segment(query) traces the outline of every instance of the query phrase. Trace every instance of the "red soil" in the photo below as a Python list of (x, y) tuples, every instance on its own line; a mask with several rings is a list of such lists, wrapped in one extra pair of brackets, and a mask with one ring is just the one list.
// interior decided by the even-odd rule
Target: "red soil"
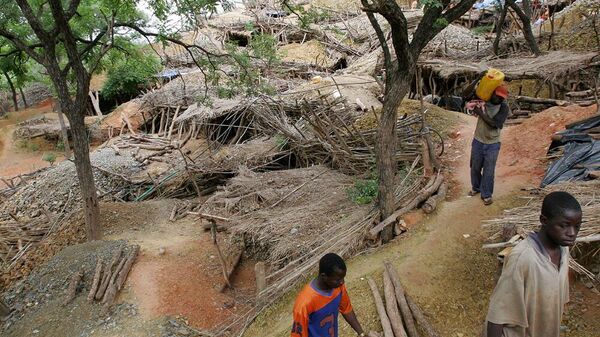
[(236, 315), (241, 315), (248, 311), (251, 307), (244, 298), (250, 299), (254, 292), (254, 275), (251, 263), (242, 263), (233, 279), (233, 285), (235, 289), (235, 295), (230, 289), (222, 293), (218, 291), (223, 283), (223, 277), (216, 251), (206, 235), (198, 240), (186, 239), (166, 245), (166, 253), (162, 256), (147, 252), (141, 255), (134, 267), (129, 279), (143, 314), (147, 317), (155, 317), (166, 316), (183, 318), (192, 326), (199, 329), (213, 329), (225, 323)]
[(501, 152), (499, 158), (499, 168), (498, 177), (504, 177), (518, 175), (526, 175), (530, 177), (529, 182), (533, 184), (538, 184), (543, 176), (547, 165), (545, 157), (553, 134), (564, 129), (566, 125), (593, 115), (597, 113), (597, 106), (581, 107), (574, 105), (565, 107), (554, 107), (536, 114), (519, 125), (509, 126), (503, 130)]

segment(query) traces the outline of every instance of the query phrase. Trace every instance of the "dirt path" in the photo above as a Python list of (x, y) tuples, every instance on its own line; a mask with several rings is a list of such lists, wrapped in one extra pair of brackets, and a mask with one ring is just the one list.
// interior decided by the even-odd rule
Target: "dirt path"
[[(17, 124), (23, 121), (33, 118), (43, 116), (44, 114), (52, 112), (52, 100), (46, 100), (37, 106), (15, 112), (10, 112), (5, 119), (0, 119), (0, 177), (14, 177), (18, 175), (31, 172), (49, 165), (43, 158), (44, 153), (49, 152), (55, 153), (57, 157), (56, 162), (64, 161), (64, 156), (55, 149), (55, 144), (51, 144), (45, 141), (41, 138), (37, 138), (26, 142), (15, 141), (13, 135)], [(0, 187), (4, 187), (4, 183), (0, 182)]]
[[(454, 178), (459, 188), (454, 189), (457, 196), (454, 200), (444, 203), (432, 216), (425, 216), (421, 224), (393, 242), (371, 253), (354, 258), (349, 261), (346, 282), (356, 312), (365, 328), (379, 331), (380, 327), (369, 288), (366, 281), (366, 276), (372, 276), (381, 281), (382, 261), (389, 260), (395, 265), (407, 290), (422, 307), (442, 336), (455, 337), (479, 336), (487, 308), (489, 296), (495, 284), (499, 264), (493, 255), (484, 253), (480, 248), (485, 236), (480, 227), (481, 220), (499, 215), (503, 209), (513, 207), (521, 202), (518, 197), (519, 188), (529, 185), (540, 178), (532, 178), (529, 172), (516, 169), (515, 159), (505, 152), (498, 164), (494, 205), (487, 207), (483, 206), (480, 198), (467, 198), (466, 193), (471, 186), (468, 173), (470, 146), (476, 120), (461, 114), (461, 119), (465, 122), (460, 131), (461, 136), (451, 150), (450, 156), (454, 156)], [(260, 316), (247, 332), (245, 337), (272, 336), (289, 336), (292, 306), (296, 292), (291, 292)], [(340, 326), (340, 336), (354, 336), (354, 332), (343, 322)], [(525, 165), (526, 160), (521, 158), (519, 165)]]
[[(218, 292), (223, 283), (222, 269), (209, 233), (204, 231), (197, 219), (190, 217), (174, 222), (168, 220), (175, 203), (171, 200), (162, 200), (136, 204), (103, 204), (103, 211), (114, 215), (104, 219), (103, 226), (108, 234), (105, 239), (116, 240), (123, 239), (132, 244), (140, 244), (141, 253), (128, 278), (125, 291), (120, 297), (119, 302), (135, 303), (139, 308), (142, 321), (158, 319), (165, 316), (183, 318), (194, 328), (209, 330), (226, 321), (230, 317), (250, 309), (245, 299), (251, 299), (254, 294), (254, 277), (252, 260), (242, 263), (233, 279), (235, 293), (230, 291)], [(228, 254), (226, 245), (221, 241), (221, 248)]]

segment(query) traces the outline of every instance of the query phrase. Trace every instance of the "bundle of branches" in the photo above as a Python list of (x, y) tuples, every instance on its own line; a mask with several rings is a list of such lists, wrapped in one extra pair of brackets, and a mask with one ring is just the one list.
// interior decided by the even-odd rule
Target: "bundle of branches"
[[(434, 72), (438, 76), (443, 79), (453, 79), (456, 77), (464, 77), (475, 78), (481, 71), (490, 67), (502, 70), (508, 80), (525, 79), (538, 79), (559, 85), (562, 80), (565, 80), (568, 74), (576, 73), (580, 70), (597, 66), (596, 61), (597, 53), (577, 53), (562, 51), (553, 51), (536, 58), (529, 56), (490, 60), (483, 63), (459, 61), (450, 59), (432, 58), (419, 60), (419, 65)], [(563, 64), (568, 64), (568, 66), (562, 67)]]
[[(300, 116), (296, 119), (290, 118), (289, 108), (285, 104), (266, 98), (253, 105), (251, 109), (258, 120), (257, 123), (269, 133), (274, 132), (283, 136), (286, 140), (288, 147), (305, 166), (314, 163), (325, 163), (346, 173), (353, 174), (362, 174), (370, 169), (375, 159), (374, 148), (376, 141), (376, 127), (363, 130), (359, 130), (354, 126), (355, 116), (348, 107), (344, 98), (336, 98), (332, 100), (325, 97), (320, 97), (310, 101), (306, 99), (295, 103), (293, 111)], [(397, 120), (398, 137), (396, 157), (397, 161), (412, 162), (421, 152), (421, 138), (417, 130), (421, 126), (422, 118), (416, 114)], [(265, 100), (272, 100), (265, 105)]]
[[(43, 137), (47, 139), (59, 139), (61, 136), (61, 127), (58, 121), (44, 117), (40, 117), (21, 122), (18, 124), (18, 128), (15, 131), (15, 136), (22, 139), (29, 139), (39, 137)], [(66, 128), (69, 129), (70, 127), (67, 121), (66, 124)]]
[[(194, 173), (232, 173), (236, 172), (240, 166), (246, 167), (252, 170), (263, 170), (277, 167), (277, 161), (282, 160), (289, 155), (290, 151), (281, 149), (285, 145), (283, 139), (263, 136), (242, 143), (223, 146), (216, 151), (199, 160), (189, 164), (190, 171)], [(284, 165), (285, 169), (292, 165)]]
[[(231, 219), (231, 231), (239, 238), (245, 240), (249, 253), (277, 269), (284, 267), (292, 260), (297, 259), (321, 244), (324, 238), (335, 236), (337, 232), (343, 232), (368, 214), (370, 206), (355, 205), (348, 197), (346, 191), (353, 183), (352, 178), (322, 166), (315, 166), (308, 168), (256, 173), (244, 168), (227, 185), (208, 200), (201, 209), (201, 212), (220, 216)], [(323, 196), (323, 191), (327, 191), (327, 195)]]
[(152, 161), (174, 163), (178, 161), (176, 158), (164, 158), (164, 156), (179, 150), (186, 144), (190, 137), (190, 134), (180, 142), (176, 141), (171, 141), (168, 137), (164, 138), (152, 135), (138, 134), (134, 134), (121, 137), (114, 142), (111, 146), (117, 156), (121, 154), (121, 150), (126, 149), (133, 149), (132, 158), (141, 164), (145, 165)]
[[(496, 241), (500, 239), (505, 241), (516, 235), (524, 236), (540, 228), (539, 217), (543, 198), (549, 193), (555, 191), (565, 191), (570, 193), (580, 202), (583, 212), (583, 219), (580, 231), (574, 247), (572, 253), (578, 262), (584, 265), (600, 253), (600, 202), (597, 196), (600, 189), (600, 181), (595, 180), (586, 182), (567, 182), (549, 186), (531, 191), (530, 201), (524, 206), (506, 210), (501, 218), (484, 221), (482, 227), (490, 234), (489, 241)], [(516, 239), (501, 243), (485, 245), (484, 248), (496, 248), (509, 247), (516, 244)], [(572, 263), (571, 267), (577, 271), (595, 280), (593, 274), (577, 263)]]
[(8, 268), (12, 267), (21, 256), (31, 247), (43, 239), (52, 225), (53, 220), (48, 212), (44, 212), (45, 216), (30, 219), (26, 218), (19, 218), (12, 214), (10, 220), (0, 221), (0, 258), (3, 264)]
[[(320, 256), (328, 252), (334, 252), (344, 257), (349, 257), (365, 246), (365, 238), (370, 236), (369, 229), (380, 220), (378, 208), (354, 205), (349, 202), (345, 189), (352, 183), (349, 177), (321, 166), (311, 168), (261, 173), (244, 172), (232, 179), (228, 185), (205, 203), (200, 212), (218, 214), (229, 221), (228, 228), (234, 233), (233, 240), (244, 240), (247, 252), (256, 254), (270, 266), (266, 278), (267, 286), (260, 294), (256, 309), (223, 324), (217, 335), (224, 335), (233, 328), (246, 327), (259, 312), (304, 279), (316, 268)], [(440, 187), (443, 180), (441, 175), (434, 176), (426, 183), (420, 168), (415, 168), (399, 179), (395, 193), (398, 211), (393, 216), (398, 217), (418, 206)], [(321, 203), (313, 203), (317, 198)], [(393, 223), (386, 219), (388, 225)]]

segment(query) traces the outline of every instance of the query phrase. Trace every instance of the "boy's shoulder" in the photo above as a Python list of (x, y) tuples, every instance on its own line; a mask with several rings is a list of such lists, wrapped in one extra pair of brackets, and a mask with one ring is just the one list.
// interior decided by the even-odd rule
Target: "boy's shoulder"
[(507, 258), (507, 263), (514, 266), (514, 267), (518, 267), (526, 265), (530, 265), (537, 262), (537, 254), (535, 244), (532, 239), (528, 237), (517, 244), (512, 250), (509, 254)]

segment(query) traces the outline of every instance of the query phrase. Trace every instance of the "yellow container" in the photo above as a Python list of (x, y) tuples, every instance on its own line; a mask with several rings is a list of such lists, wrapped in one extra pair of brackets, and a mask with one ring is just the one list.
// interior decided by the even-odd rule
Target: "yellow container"
[(490, 68), (487, 72), (485, 76), (481, 79), (476, 89), (476, 96), (485, 101), (488, 101), (491, 97), (495, 89), (503, 83), (505, 76), (502, 72), (496, 69)]

